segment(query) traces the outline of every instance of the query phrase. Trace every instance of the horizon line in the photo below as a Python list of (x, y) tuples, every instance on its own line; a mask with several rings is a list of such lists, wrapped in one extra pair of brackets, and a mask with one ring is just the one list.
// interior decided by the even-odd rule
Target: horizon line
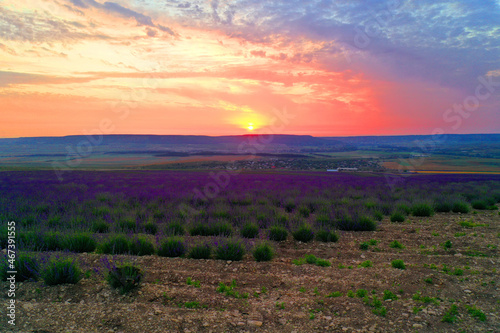
[(328, 136), (316, 136), (309, 134), (287, 134), (279, 133), (273, 134), (253, 133), (239, 134), (217, 135), (189, 134), (132, 134), (128, 133), (110, 134), (101, 134), (97, 133), (87, 134), (73, 134), (57, 136), (35, 136), (13, 137), (0, 137), (0, 140), (7, 139), (18, 139), (41, 138), (62, 138), (84, 136), (93, 136), (97, 135), (106, 136), (180, 136), (219, 137), (232, 137), (255, 136), (263, 135), (290, 136), (307, 136), (317, 138), (343, 138), (366, 137), (389, 137), (408, 136), (412, 136), (457, 135), (500, 135), (500, 133), (486, 133), (454, 133), (432, 134), (398, 134), (376, 135), (342, 135), (338, 136), (334, 135)]

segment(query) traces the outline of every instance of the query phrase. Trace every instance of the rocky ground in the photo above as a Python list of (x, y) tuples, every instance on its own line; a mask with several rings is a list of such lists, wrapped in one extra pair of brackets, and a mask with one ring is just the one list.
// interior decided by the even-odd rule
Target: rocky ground
[[(499, 267), (498, 248), (500, 238), (500, 217), (497, 210), (471, 214), (437, 214), (430, 218), (410, 217), (405, 223), (391, 223), (385, 218), (376, 232), (343, 232), (338, 243), (301, 243), (291, 240), (276, 245), (276, 257), (272, 262), (258, 263), (249, 254), (240, 262), (175, 258), (116, 256), (115, 260), (135, 263), (142, 268), (145, 274), (142, 286), (124, 297), (105, 282), (102, 272), (89, 274), (75, 285), (44, 286), (42, 281), (17, 284), (17, 313), (15, 329), (7, 323), (5, 306), (1, 307), (0, 332), (259, 332), (475, 332), (500, 331)], [(86, 270), (102, 267), (102, 254), (81, 254), (77, 256)], [(297, 265), (291, 262), (307, 254), (332, 262), (331, 268), (307, 264)], [(229, 284), (234, 280), (233, 295), (217, 292), (218, 283)], [(482, 321), (468, 311), (473, 304), (485, 314), (486, 320)], [(393, 259), (402, 259), (407, 266), (404, 270), (390, 267)], [(458, 313), (450, 316), (452, 323), (442, 321), (454, 303)], [(486, 225), (471, 227), (461, 226), (458, 222), (467, 220)], [(2, 303), (6, 305), (8, 284), (2, 282)], [(389, 243), (396, 240), (405, 245), (404, 249), (390, 248)], [(398, 299), (383, 300), (385, 290), (391, 291)], [(368, 250), (361, 250), (359, 244), (374, 239)], [(373, 267), (358, 267), (366, 260), (372, 261)], [(188, 278), (199, 282), (199, 286), (186, 284)], [(356, 290), (363, 297), (361, 288), (367, 291), (367, 298), (356, 296)], [(443, 245), (448, 239), (452, 246), (446, 250)], [(379, 305), (373, 301), (373, 296), (382, 301)]]

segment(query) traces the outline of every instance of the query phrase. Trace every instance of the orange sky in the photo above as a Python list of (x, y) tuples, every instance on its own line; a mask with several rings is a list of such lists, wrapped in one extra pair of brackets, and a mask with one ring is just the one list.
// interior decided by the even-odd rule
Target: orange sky
[[(322, 136), (361, 135), (432, 134), (433, 129), (441, 128), (448, 133), (499, 132), (498, 94), (486, 100), (457, 126), (443, 118), (445, 111), (471, 94), (476, 83), (463, 79), (464, 84), (447, 84), (446, 77), (436, 78), (434, 73), (406, 73), (414, 64), (398, 65), (378, 53), (385, 41), (366, 49), (352, 47), (337, 34), (326, 35), (334, 30), (309, 31), (305, 16), (293, 26), (283, 19), (277, 23), (282, 9), (267, 17), (239, 1), (194, 1), (170, 5), (147, 1), (97, 2), (93, 0), (31, 0), (5, 0), (1, 3), (0, 36), (0, 137), (41, 136), (57, 136), (101, 132), (109, 134), (195, 134), (216, 135), (243, 134), (269, 130), (270, 126), (278, 127), (280, 133)], [(394, 36), (395, 60), (410, 61), (418, 56), (404, 54), (402, 37)], [(276, 110), (290, 114), (289, 122), (278, 124)], [(478, 74), (489, 74), (498, 79), (495, 65)], [(112, 124), (103, 128), (101, 122)]]

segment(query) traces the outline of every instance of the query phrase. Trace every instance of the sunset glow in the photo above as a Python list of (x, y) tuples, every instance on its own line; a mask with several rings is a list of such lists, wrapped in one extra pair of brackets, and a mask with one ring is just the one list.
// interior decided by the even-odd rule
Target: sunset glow
[[(431, 134), (437, 127), (447, 133), (500, 132), (500, 62), (499, 1), (444, 1), (438, 4), (432, 1), (408, 1), (396, 6), (381, 2), (312, 1), (307, 3), (226, 1), (139, 1), (131, 0), (111, 2), (88, 0), (4, 0), (0, 6), (0, 106), (2, 117), (0, 137), (75, 135), (94, 132), (140, 134), (191, 134), (222, 135), (243, 134), (272, 125), (276, 110), (286, 110), (294, 117), (282, 127), (281, 134), (309, 134), (317, 136)], [(490, 94), (464, 116), (452, 108), (463, 103), (477, 91), (479, 76), (490, 83)], [(384, 18), (374, 32), (367, 29), (378, 14)], [(105, 129), (99, 128), (104, 118), (113, 124)]]

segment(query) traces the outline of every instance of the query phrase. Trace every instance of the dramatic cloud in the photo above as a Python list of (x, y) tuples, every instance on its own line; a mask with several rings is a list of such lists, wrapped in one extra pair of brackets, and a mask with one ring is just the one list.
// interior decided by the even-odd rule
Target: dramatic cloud
[(102, 4), (93, 0), (70, 0), (71, 3), (76, 6), (85, 9), (91, 7), (106, 11), (106, 12), (119, 15), (123, 17), (130, 18), (134, 18), (137, 22), (140, 25), (157, 28), (172, 35), (176, 35), (170, 28), (160, 25), (154, 24), (151, 17), (130, 9), (123, 6), (117, 3), (113, 2), (105, 2)]
[[(274, 109), (286, 109), (295, 116), (283, 133), (305, 133), (317, 135), (400, 134), (430, 134), (438, 128), (450, 133), (500, 132), (500, 2), (495, 0), (443, 1), (419, 0), (288, 1), (222, 0), (165, 1), (141, 0), (100, 1), (90, 0), (5, 0), (0, 7), (0, 56), (3, 62), (0, 77), (0, 104), (6, 115), (10, 136), (76, 134), (95, 125), (103, 117), (110, 117), (126, 110), (126, 116), (118, 117), (116, 130), (123, 133), (228, 134), (244, 133), (249, 122), (257, 129), (269, 124)], [(47, 119), (64, 119), (49, 128), (28, 126), (20, 120), (33, 113), (39, 98), (44, 100), (43, 115)], [(91, 110), (84, 116), (85, 102), (90, 97), (92, 101)]]

